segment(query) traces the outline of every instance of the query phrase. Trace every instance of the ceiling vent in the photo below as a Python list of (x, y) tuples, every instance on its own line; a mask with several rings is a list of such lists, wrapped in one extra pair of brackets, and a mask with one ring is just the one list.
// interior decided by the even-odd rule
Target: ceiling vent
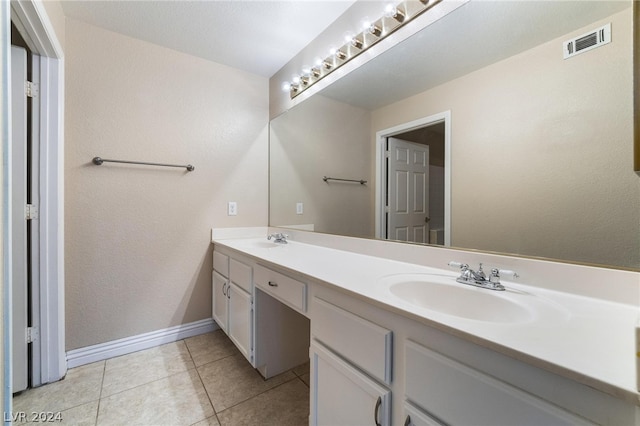
[(611, 24), (609, 23), (595, 30), (565, 42), (563, 44), (564, 59), (566, 59), (579, 54), (593, 49), (609, 43), (611, 42)]

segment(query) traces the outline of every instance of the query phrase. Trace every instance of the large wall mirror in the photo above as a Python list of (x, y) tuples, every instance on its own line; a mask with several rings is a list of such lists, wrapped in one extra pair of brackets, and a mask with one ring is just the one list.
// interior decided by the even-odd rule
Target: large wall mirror
[[(383, 238), (640, 270), (640, 178), (634, 171), (634, 13), (632, 1), (471, 1), (270, 121), (270, 225), (367, 238)], [(562, 43), (574, 39), (579, 53), (565, 59)], [(595, 32), (596, 39), (581, 37)]]

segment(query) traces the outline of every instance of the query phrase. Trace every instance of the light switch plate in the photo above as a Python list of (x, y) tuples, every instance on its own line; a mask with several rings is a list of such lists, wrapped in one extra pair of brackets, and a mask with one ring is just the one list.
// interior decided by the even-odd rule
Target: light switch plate
[(237, 203), (232, 201), (228, 202), (228, 214), (229, 216), (233, 216), (237, 215)]
[(296, 204), (296, 214), (301, 215), (303, 214), (303, 204), (304, 203), (300, 202)]

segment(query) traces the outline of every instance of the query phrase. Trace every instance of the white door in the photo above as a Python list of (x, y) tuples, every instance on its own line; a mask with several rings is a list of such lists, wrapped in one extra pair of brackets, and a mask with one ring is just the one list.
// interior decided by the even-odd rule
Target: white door
[(227, 323), (228, 301), (227, 297), (228, 285), (227, 279), (214, 270), (212, 274), (212, 316), (213, 318), (223, 331), (227, 332)]
[(311, 364), (311, 402), (310, 425), (315, 426), (334, 426), (377, 425), (384, 426), (390, 424), (391, 391), (378, 384), (358, 370), (314, 341), (310, 346)]
[(388, 141), (387, 204), (388, 208), (387, 219), (387, 238), (393, 240), (428, 243), (429, 237), (429, 146), (410, 142), (390, 137)]
[(251, 364), (253, 363), (251, 350), (252, 346), (251, 338), (252, 336), (252, 318), (251, 295), (231, 282), (227, 290), (229, 299), (228, 334), (230, 338)]
[(27, 225), (25, 211), (27, 200), (27, 102), (25, 87), (27, 79), (27, 51), (23, 48), (12, 46), (11, 71), (12, 84), (11, 89), (12, 110), (11, 179), (11, 240), (12, 272), (12, 371), (13, 375), (12, 392), (20, 392), (28, 387), (28, 354), (27, 331), (28, 322), (27, 287)]

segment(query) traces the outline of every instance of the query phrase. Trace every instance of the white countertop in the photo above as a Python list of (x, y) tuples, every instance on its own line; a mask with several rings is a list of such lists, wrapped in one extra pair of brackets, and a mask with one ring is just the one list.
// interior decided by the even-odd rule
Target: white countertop
[[(399, 274), (431, 275), (434, 279), (455, 282), (458, 272), (407, 263), (293, 241), (286, 245), (272, 245), (263, 238), (245, 238), (213, 239), (214, 243), (227, 247), (260, 260), (301, 274), (364, 298), (392, 311), (420, 321), (536, 366), (577, 381), (637, 405), (640, 401), (636, 383), (636, 344), (635, 337), (639, 314), (638, 307), (530, 286), (502, 279), (507, 290), (496, 296), (510, 299), (527, 309), (527, 319), (514, 322), (479, 321), (455, 316), (416, 306), (393, 295), (385, 278)], [(491, 290), (468, 288), (472, 291), (486, 292)]]

